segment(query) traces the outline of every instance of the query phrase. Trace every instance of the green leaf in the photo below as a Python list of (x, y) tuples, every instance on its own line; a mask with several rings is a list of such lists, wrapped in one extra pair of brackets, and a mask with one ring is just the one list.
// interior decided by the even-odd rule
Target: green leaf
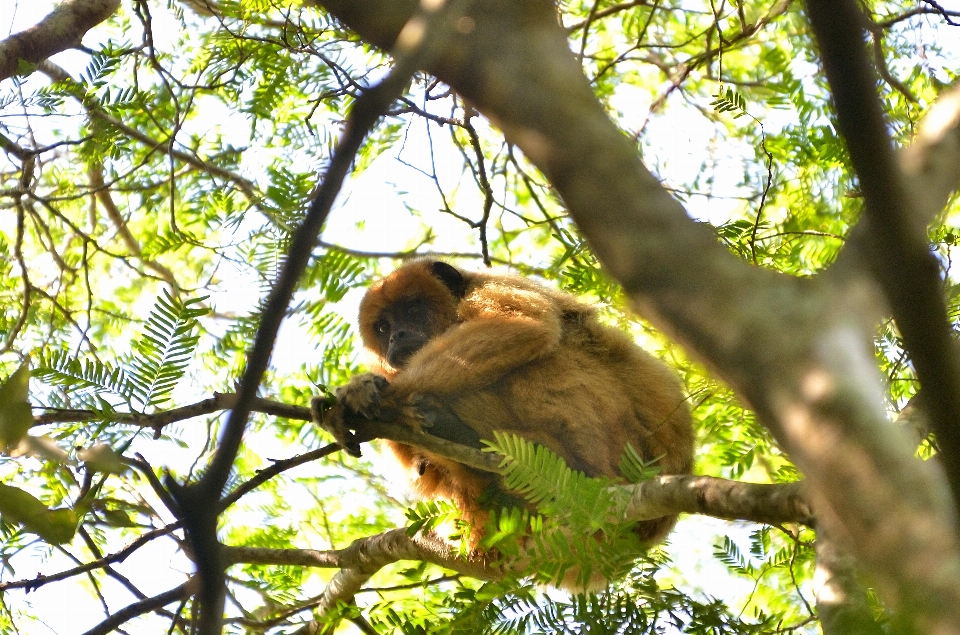
[(0, 443), (8, 451), (16, 446), (33, 424), (32, 410), (28, 401), (30, 372), (29, 365), (26, 361), (9, 377), (0, 386)]
[(78, 456), (85, 464), (90, 469), (100, 472), (119, 474), (123, 473), (128, 467), (123, 461), (122, 456), (113, 450), (109, 445), (103, 444), (98, 444), (78, 452)]
[(661, 456), (646, 462), (632, 444), (628, 443), (624, 449), (619, 468), (622, 475), (631, 483), (637, 483), (651, 479), (661, 472), (661, 468), (655, 464), (663, 457)]
[(133, 389), (126, 373), (120, 368), (115, 368), (108, 364), (97, 360), (84, 360), (74, 357), (63, 351), (53, 351), (41, 359), (33, 374), (44, 382), (59, 387), (68, 393), (77, 395), (82, 405), (100, 413), (107, 404), (100, 394), (106, 392), (113, 393), (129, 403)]
[(44, 540), (52, 544), (62, 544), (70, 541), (76, 531), (77, 519), (74, 510), (64, 509), (49, 510), (39, 499), (21, 489), (0, 483), (0, 515), (9, 522), (21, 524), (26, 531), (37, 534)]
[(136, 527), (137, 523), (132, 520), (129, 515), (123, 510), (112, 509), (110, 510), (105, 510), (102, 514), (107, 525), (114, 527)]
[(33, 73), (37, 68), (37, 64), (21, 58), (18, 58), (17, 63), (17, 67), (15, 75), (21, 77), (25, 77)]
[(33, 436), (29, 435), (24, 435), (21, 439), (15, 450), (11, 452), (11, 456), (33, 456), (43, 460), (64, 463), (68, 462), (68, 453), (59, 446), (55, 440), (46, 435)]
[(130, 380), (135, 396), (144, 408), (166, 401), (184, 373), (193, 356), (199, 337), (194, 333), (198, 318), (208, 312), (208, 308), (198, 308), (191, 306), (203, 301), (206, 297), (191, 299), (182, 303), (164, 290), (144, 327), (144, 333), (134, 346), (136, 356), (130, 368)]

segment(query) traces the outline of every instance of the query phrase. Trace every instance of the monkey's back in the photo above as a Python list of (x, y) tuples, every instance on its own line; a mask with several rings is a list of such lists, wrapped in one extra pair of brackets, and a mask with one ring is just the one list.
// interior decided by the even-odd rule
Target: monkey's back
[[(450, 409), (482, 438), (492, 438), (494, 430), (512, 432), (545, 446), (563, 458), (570, 467), (592, 476), (620, 477), (619, 463), (628, 442), (648, 461), (654, 460), (664, 474), (683, 474), (692, 471), (694, 440), (689, 408), (676, 376), (665, 364), (638, 346), (619, 330), (599, 323), (592, 310), (570, 314), (564, 321), (560, 345), (554, 352), (515, 369), (488, 387), (453, 398), (449, 403)], [(641, 523), (638, 533), (643, 540), (652, 543), (661, 540), (675, 524), (675, 516)]]

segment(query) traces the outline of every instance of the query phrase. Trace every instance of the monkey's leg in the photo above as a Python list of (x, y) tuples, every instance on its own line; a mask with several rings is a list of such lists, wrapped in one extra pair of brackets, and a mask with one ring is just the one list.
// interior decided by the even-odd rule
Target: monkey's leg
[(426, 395), (413, 395), (410, 400), (411, 406), (404, 411), (413, 427), (421, 432), (469, 447), (479, 449), (481, 446), (479, 433), (464, 422), (450, 407), (439, 400)]

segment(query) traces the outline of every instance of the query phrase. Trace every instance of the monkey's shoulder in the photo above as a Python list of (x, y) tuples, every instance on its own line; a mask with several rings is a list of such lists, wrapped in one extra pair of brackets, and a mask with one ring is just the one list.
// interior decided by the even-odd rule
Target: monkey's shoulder
[(582, 302), (574, 295), (548, 287), (531, 279), (512, 274), (479, 273), (473, 275), (467, 284), (465, 294), (458, 308), (461, 320), (502, 315), (516, 315), (536, 318), (549, 317), (563, 321), (582, 322), (595, 318), (596, 308)]

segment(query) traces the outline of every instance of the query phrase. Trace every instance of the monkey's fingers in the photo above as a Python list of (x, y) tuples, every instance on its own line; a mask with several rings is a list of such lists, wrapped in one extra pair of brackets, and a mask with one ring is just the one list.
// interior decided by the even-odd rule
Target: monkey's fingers
[(389, 384), (385, 377), (372, 373), (353, 376), (348, 384), (337, 389), (336, 393), (337, 401), (345, 406), (349, 411), (357, 413), (368, 419), (375, 419), (379, 413), (382, 402), (382, 392)]

